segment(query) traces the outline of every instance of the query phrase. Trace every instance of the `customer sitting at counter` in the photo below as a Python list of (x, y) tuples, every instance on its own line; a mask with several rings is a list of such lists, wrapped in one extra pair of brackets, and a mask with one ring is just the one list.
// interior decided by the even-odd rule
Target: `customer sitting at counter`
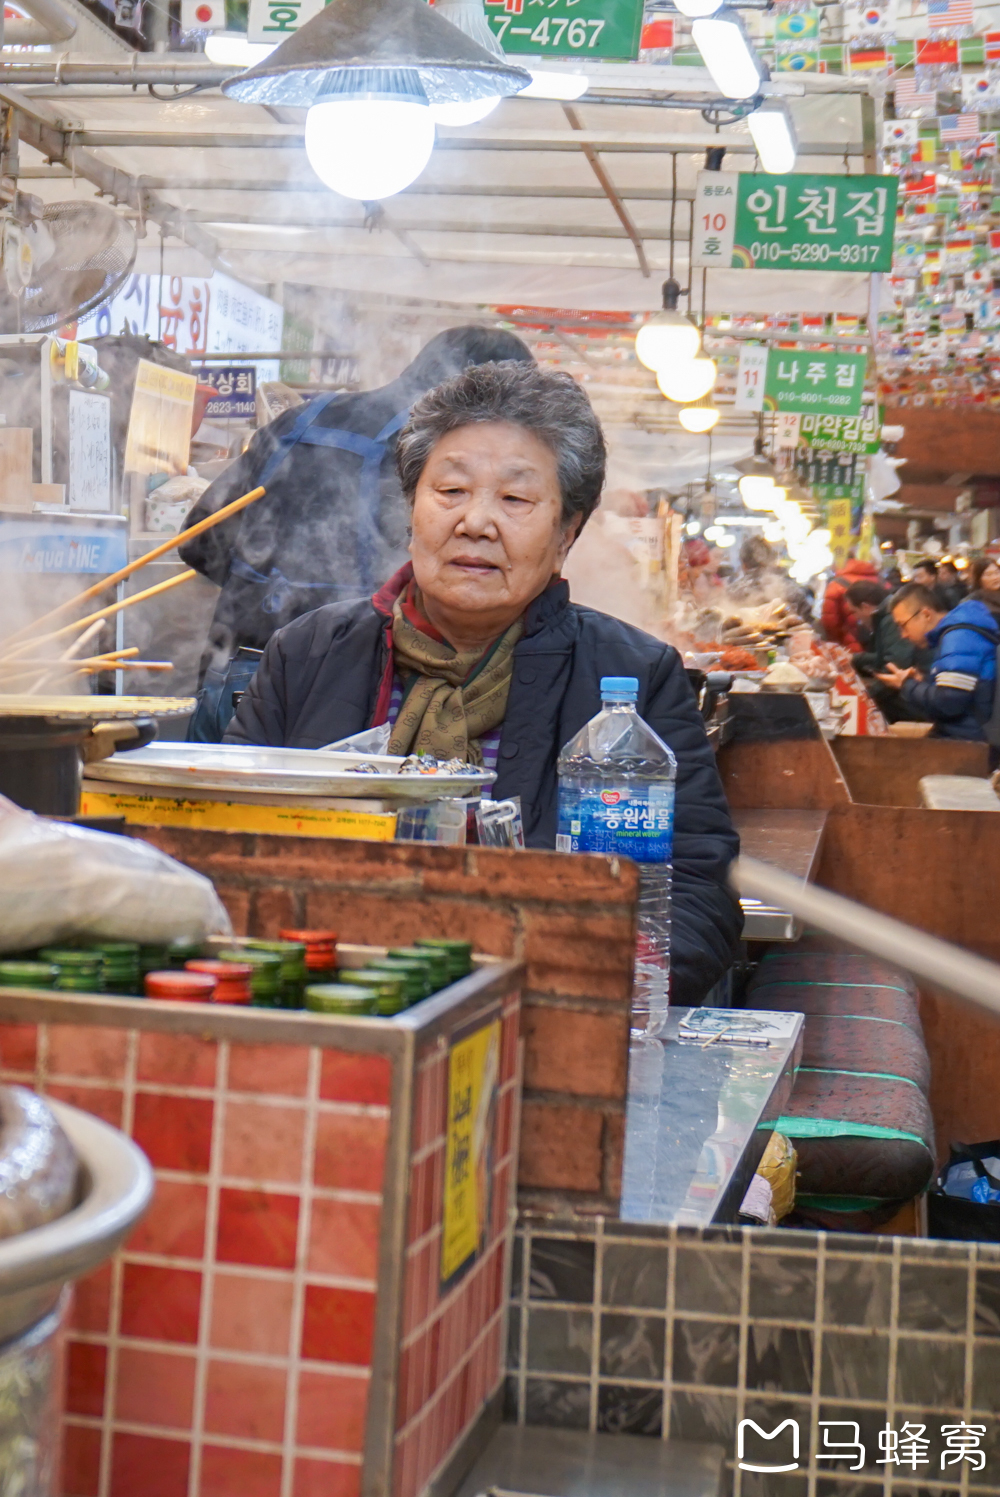
[(916, 668), (903, 669), (889, 662), (877, 679), (898, 691), (905, 705), (935, 723), (932, 736), (983, 741), (991, 717), (997, 681), (997, 648), (1000, 643), (1000, 632), (991, 611), (975, 598), (967, 598), (949, 612), (942, 607), (940, 593), (917, 582), (904, 585), (891, 599), (891, 611), (902, 638), (915, 647), (928, 646), (935, 651), (926, 680)]
[(738, 843), (694, 697), (677, 650), (612, 617), (572, 604), (560, 570), (574, 541), (599, 502), (607, 460), (603, 433), (585, 393), (569, 376), (524, 363), (502, 362), (473, 367), (419, 399), (398, 439), (396, 458), (403, 491), (411, 507), (411, 560), (369, 600), (332, 604), (301, 617), (274, 635), (226, 736), (226, 742), (316, 748), (378, 724), (392, 723), (389, 752), (456, 756), (498, 769), (495, 797), (520, 796), (528, 846), (554, 848), (557, 816), (557, 758), (560, 748), (601, 708), (600, 677), (626, 674), (639, 678), (638, 712), (675, 752), (678, 761), (673, 868), (672, 997), (679, 1004), (698, 1003), (732, 961), (742, 916), (724, 881)]

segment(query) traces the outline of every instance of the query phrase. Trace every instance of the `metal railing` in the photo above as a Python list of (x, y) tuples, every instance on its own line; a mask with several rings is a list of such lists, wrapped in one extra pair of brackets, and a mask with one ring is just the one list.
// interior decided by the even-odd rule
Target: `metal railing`
[(730, 881), (737, 893), (787, 910), (807, 925), (870, 954), (891, 962), (924, 983), (931, 983), (1000, 1017), (1000, 966), (888, 916), (882, 915), (846, 898), (797, 879), (759, 860), (740, 856), (731, 868)]

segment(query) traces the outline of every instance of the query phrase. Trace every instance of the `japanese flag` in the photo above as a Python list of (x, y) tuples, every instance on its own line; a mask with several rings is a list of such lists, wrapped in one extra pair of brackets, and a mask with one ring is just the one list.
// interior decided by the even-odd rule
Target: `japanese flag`
[(226, 24), (225, 0), (181, 0), (181, 28), (184, 33), (200, 30), (217, 30), (224, 29)]

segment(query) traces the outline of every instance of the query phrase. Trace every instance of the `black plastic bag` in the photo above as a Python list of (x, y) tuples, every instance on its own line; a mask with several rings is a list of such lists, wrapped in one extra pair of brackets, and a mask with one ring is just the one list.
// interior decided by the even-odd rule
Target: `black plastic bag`
[(969, 1145), (953, 1142), (948, 1163), (937, 1179), (928, 1197), (928, 1227), (931, 1238), (971, 1241), (1000, 1242), (1000, 1202), (980, 1202), (948, 1194), (947, 1189), (949, 1172), (958, 1165), (971, 1163), (977, 1176), (993, 1190), (1000, 1191), (1000, 1181), (984, 1164), (985, 1159), (1000, 1158), (1000, 1139)]

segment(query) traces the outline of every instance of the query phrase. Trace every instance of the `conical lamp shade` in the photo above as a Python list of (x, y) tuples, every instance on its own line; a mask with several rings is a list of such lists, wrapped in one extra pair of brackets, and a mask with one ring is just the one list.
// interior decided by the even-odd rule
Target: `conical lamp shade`
[(417, 71), (429, 104), (466, 102), (481, 98), (512, 95), (531, 83), (530, 73), (480, 45), (441, 16), (424, 0), (330, 0), (329, 4), (260, 63), (222, 84), (224, 93), (241, 101), (283, 107), (310, 107), (335, 87), (335, 79), (346, 71), (403, 68)]

